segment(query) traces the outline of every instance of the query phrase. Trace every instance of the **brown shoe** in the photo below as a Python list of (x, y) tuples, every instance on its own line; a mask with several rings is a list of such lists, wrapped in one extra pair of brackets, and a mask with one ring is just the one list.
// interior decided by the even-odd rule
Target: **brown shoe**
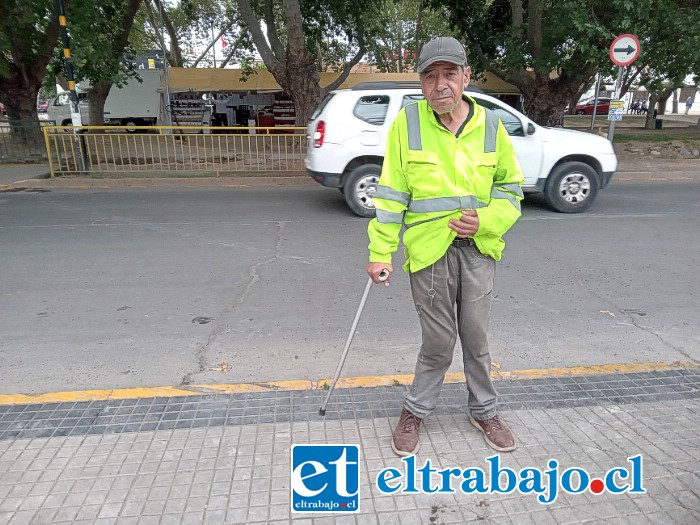
[(505, 452), (513, 451), (516, 447), (514, 435), (504, 420), (503, 421), (498, 414), (486, 420), (476, 420), (470, 414), (469, 418), (472, 425), (478, 429), (483, 433), (486, 443), (492, 448), (498, 451)]
[(419, 431), (422, 420), (404, 408), (401, 413), (399, 421), (392, 437), (392, 448), (397, 455), (402, 456), (406, 456), (414, 454), (418, 452), (420, 446), (419, 441)]

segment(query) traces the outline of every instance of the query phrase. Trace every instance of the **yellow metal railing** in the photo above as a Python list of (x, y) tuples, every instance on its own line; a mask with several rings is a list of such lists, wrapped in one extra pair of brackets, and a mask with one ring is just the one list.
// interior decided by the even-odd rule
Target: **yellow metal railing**
[(291, 126), (269, 128), (255, 127), (159, 126), (142, 126), (129, 129), (111, 126), (85, 126), (77, 129), (70, 126), (45, 126), (43, 130), (52, 176), (84, 174), (118, 174), (124, 176), (152, 176), (160, 174), (164, 176), (200, 176), (204, 174), (218, 176), (238, 173), (303, 171), (307, 143), (304, 128)]

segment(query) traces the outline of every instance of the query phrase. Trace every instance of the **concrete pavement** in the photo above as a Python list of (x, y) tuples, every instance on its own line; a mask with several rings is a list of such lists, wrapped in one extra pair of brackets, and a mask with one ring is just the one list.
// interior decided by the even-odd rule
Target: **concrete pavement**
[[(613, 469), (630, 467), (629, 457), (643, 456), (642, 493), (596, 493), (591, 485), (578, 494), (561, 493), (552, 504), (540, 504), (535, 493), (465, 493), (455, 484), (456, 492), (382, 494), (375, 479), (382, 469), (395, 468), (403, 473), (404, 464), (391, 451), (390, 438), (410, 376), (345, 378), (331, 400), (325, 420), (317, 415), (328, 380), (218, 385), (196, 384), (154, 388), (45, 393), (34, 397), (18, 394), (0, 395), (0, 524), (85, 523), (107, 524), (190, 523), (200, 524), (297, 523), (301, 524), (364, 523), (436, 524), (477, 522), (501, 524), (604, 523), (697, 524), (700, 520), (700, 373), (696, 363), (643, 363), (537, 370), (493, 370), (501, 397), (501, 411), (517, 435), (519, 448), (513, 454), (500, 454), (501, 464), (516, 471), (527, 468), (547, 469), (549, 460), (556, 459), (563, 469), (581, 468), (597, 480)], [(320, 514), (291, 512), (291, 444), (326, 444), (330, 443), (358, 444), (360, 448), (360, 511), (355, 514)], [(467, 392), (461, 375), (449, 375), (437, 412), (425, 421), (417, 465), (431, 459), (434, 469), (487, 469), (486, 459), (495, 454), (469, 424), (465, 412)], [(119, 184), (220, 185), (317, 184), (306, 176), (272, 179), (119, 180)], [(625, 171), (623, 165), (614, 180), (652, 180), (697, 178), (696, 170), (674, 171), (655, 162), (649, 170)], [(4, 188), (120, 187), (101, 180), (34, 179)], [(25, 165), (7, 177), (11, 180), (42, 169)], [(618, 471), (617, 485), (625, 484)]]
[[(67, 523), (122, 524), (174, 523), (249, 524), (316, 524), (349, 523), (444, 524), (449, 523), (540, 524), (544, 523), (695, 524), (700, 521), (700, 371), (696, 364), (649, 364), (645, 370), (623, 364), (607, 371), (581, 368), (495, 381), (501, 395), (501, 412), (515, 432), (519, 447), (514, 453), (499, 455), (501, 474), (494, 477), (485, 459), (495, 455), (465, 417), (466, 389), (463, 383), (445, 384), (437, 412), (426, 421), (421, 432), (422, 447), (415, 461), (420, 466), (430, 459), (433, 469), (483, 469), (488, 484), (499, 478), (499, 489), (475, 494), (454, 481), (454, 491), (438, 491), (441, 476), (418, 470), (420, 490), (386, 494), (379, 490), (377, 475), (389, 467), (408, 477), (408, 466), (391, 452), (390, 437), (402, 404), (405, 385), (339, 388), (334, 394), (325, 419), (317, 415), (324, 389), (281, 389), (265, 384), (242, 386), (239, 393), (204, 392), (111, 392), (104, 399), (99, 392), (71, 397), (64, 392), (32, 400), (0, 398), (0, 524)], [(326, 444), (330, 443), (359, 444), (359, 512), (318, 514), (291, 511), (291, 444)], [(559, 492), (555, 501), (543, 504), (525, 489), (506, 493), (510, 482), (504, 470), (551, 469), (555, 459), (563, 488), (565, 472), (577, 468), (574, 493)], [(641, 456), (637, 491), (629, 483), (635, 456)], [(592, 482), (617, 468), (614, 486)], [(540, 494), (551, 500), (554, 484)]]

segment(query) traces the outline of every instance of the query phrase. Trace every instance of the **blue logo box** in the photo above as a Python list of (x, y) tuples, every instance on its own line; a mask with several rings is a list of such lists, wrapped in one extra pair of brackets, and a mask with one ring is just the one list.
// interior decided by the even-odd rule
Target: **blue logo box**
[(358, 512), (360, 508), (360, 466), (358, 445), (304, 444), (294, 444), (291, 450), (291, 512), (336, 513)]

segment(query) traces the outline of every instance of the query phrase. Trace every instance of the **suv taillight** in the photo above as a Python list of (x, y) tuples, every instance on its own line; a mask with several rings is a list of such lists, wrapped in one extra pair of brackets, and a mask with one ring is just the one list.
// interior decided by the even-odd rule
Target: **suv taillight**
[(316, 126), (313, 139), (315, 148), (320, 148), (323, 144), (324, 139), (325, 135), (325, 121), (319, 121)]

